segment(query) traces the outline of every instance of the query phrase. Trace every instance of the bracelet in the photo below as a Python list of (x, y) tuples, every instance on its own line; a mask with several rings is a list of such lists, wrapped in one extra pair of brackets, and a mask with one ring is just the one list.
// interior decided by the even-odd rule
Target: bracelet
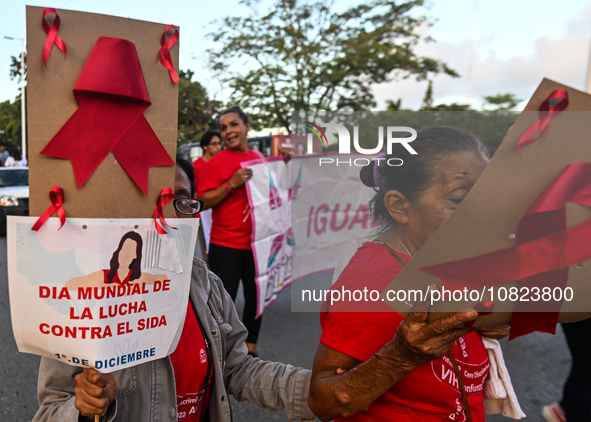
[(227, 191), (234, 192), (235, 189), (231, 186), (228, 180), (227, 179), (224, 183), (224, 186)]

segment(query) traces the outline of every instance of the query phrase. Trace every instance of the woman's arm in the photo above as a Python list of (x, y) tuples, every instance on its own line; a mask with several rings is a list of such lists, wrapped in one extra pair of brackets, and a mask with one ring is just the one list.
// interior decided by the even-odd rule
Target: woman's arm
[(204, 211), (217, 205), (231, 193), (235, 189), (246, 183), (252, 176), (252, 170), (248, 168), (241, 169), (238, 169), (229, 180), (217, 188), (204, 193), (199, 199), (204, 200)]
[[(348, 417), (366, 409), (379, 397), (403, 377), (422, 364), (444, 356), (455, 341), (473, 330), (466, 328), (461, 328), (464, 324), (477, 318), (478, 314), (474, 311), (469, 310), (444, 317), (431, 323), (427, 323), (428, 312), (411, 312), (400, 325), (393, 339), (367, 361), (363, 362), (321, 344), (315, 357), (309, 400), (310, 408), (321, 420), (326, 421), (341, 417)], [(337, 373), (338, 368), (348, 370), (343, 373)]]

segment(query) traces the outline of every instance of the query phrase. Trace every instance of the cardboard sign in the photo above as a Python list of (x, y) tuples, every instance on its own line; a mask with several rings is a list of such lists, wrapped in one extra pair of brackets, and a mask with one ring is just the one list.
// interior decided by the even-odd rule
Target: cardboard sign
[(8, 221), (8, 274), (13, 331), (19, 351), (49, 357), (71, 365), (96, 368), (103, 372), (110, 372), (167, 356), (175, 349), (181, 334), (187, 306), (194, 250), (199, 219), (170, 219), (168, 223), (177, 228), (164, 235), (157, 234), (152, 219), (70, 219), (58, 232), (59, 218), (50, 218), (38, 232), (30, 230), (37, 218), (9, 216)]
[[(394, 291), (423, 289), (432, 283), (442, 285), (439, 277), (419, 269), (502, 251), (510, 253), (520, 243), (517, 234), (518, 225), (528, 210), (570, 163), (591, 162), (591, 144), (588, 139), (591, 128), (591, 96), (545, 79), (539, 86), (526, 108), (513, 125), (498, 150), (460, 206), (429, 240), (387, 289)], [(467, 284), (468, 291), (473, 285), (486, 294), (474, 300), (450, 300), (436, 303), (431, 309), (433, 317), (472, 306), (483, 301), (494, 301), (493, 314), (479, 318), (476, 326), (510, 323), (516, 301), (509, 298), (510, 288), (518, 288), (519, 270), (517, 265), (511, 274), (495, 285), (482, 288), (480, 280), (491, 275), (484, 269)], [(588, 312), (591, 294), (591, 262), (579, 262), (568, 267), (568, 283), (559, 290), (563, 297), (562, 312)], [(558, 90), (564, 90), (568, 99), (566, 110), (552, 116), (546, 131), (534, 142), (524, 146), (517, 152), (516, 147), (523, 135), (541, 116), (539, 111), (543, 102)], [(566, 203), (566, 228), (570, 229), (590, 219), (591, 211), (589, 207), (570, 202)], [(550, 266), (562, 256), (571, 252), (566, 248), (537, 261)], [(409, 304), (399, 300), (389, 302), (398, 311), (404, 314), (410, 310)], [(535, 262), (537, 255), (523, 258), (521, 263)], [(496, 266), (500, 269), (512, 265), (513, 261), (508, 260)], [(587, 254), (591, 249), (591, 243), (587, 244), (578, 251)], [(551, 99), (550, 106), (554, 106), (559, 99)], [(543, 298), (537, 311), (544, 309)], [(522, 298), (523, 291), (518, 289), (517, 297)], [(381, 296), (387, 300), (387, 291)]]
[[(68, 217), (122, 218), (148, 218), (154, 211), (156, 199), (162, 188), (173, 186), (175, 166), (150, 167), (148, 181), (149, 191), (147, 197), (138, 187), (122, 167), (112, 153), (108, 154), (80, 190), (77, 186), (72, 163), (66, 159), (54, 158), (40, 153), (80, 107), (73, 91), (92, 52), (100, 37), (110, 37), (130, 41), (135, 47), (151, 105), (142, 113), (168, 156), (174, 161), (177, 141), (178, 87), (172, 81), (167, 69), (160, 63), (159, 54), (162, 38), (166, 25), (109, 16), (57, 9), (60, 20), (58, 35), (67, 46), (67, 56), (53, 44), (46, 66), (43, 61), (43, 51), (48, 35), (43, 28), (44, 8), (27, 6), (27, 89), (28, 101), (27, 105), (30, 173), (30, 215), (39, 216), (51, 205), (48, 194), (54, 185), (61, 186), (65, 192), (65, 207)], [(170, 50), (174, 67), (178, 69), (178, 41)], [(165, 216), (172, 216), (172, 204), (165, 206)], [(138, 152), (145, 150), (146, 146), (138, 141), (136, 148)], [(111, 122), (105, 120), (103, 129), (110, 127)], [(72, 138), (73, 144), (80, 141)], [(113, 80), (118, 80), (119, 76), (113, 76)]]

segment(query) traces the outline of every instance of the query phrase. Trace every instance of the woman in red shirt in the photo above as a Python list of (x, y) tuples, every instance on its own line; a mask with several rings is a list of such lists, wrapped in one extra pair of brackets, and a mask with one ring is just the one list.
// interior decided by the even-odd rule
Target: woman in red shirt
[[(329, 308), (321, 315), (322, 335), (314, 364), (310, 398), (311, 409), (323, 420), (388, 421), (461, 421), (470, 420), (485, 422), (482, 390), (489, 366), (486, 352), (478, 334), (467, 328), (459, 328), (479, 315), (473, 309), (457, 313), (427, 324), (427, 311), (419, 305), (405, 318), (389, 307), (386, 302), (362, 302), (349, 299)], [(470, 134), (453, 128), (438, 127), (420, 131), (412, 146), (418, 154), (410, 156), (402, 144), (395, 144), (391, 154), (362, 169), (361, 178), (364, 184), (377, 190), (370, 205), (375, 218), (388, 227), (373, 240), (359, 248), (333, 287), (340, 291), (384, 291), (404, 266), (451, 214), (467, 194), (488, 162), (488, 154), (484, 146)], [(402, 166), (388, 166), (388, 158), (405, 156)], [(495, 337), (507, 335), (507, 328), (490, 330)]]
[(250, 126), (248, 116), (238, 107), (232, 107), (221, 113), (220, 125), (221, 136), (226, 148), (210, 160), (201, 175), (197, 194), (198, 198), (204, 201), (204, 209), (213, 208), (213, 222), (211, 231), (208, 258), (210, 269), (219, 276), (231, 297), (235, 300), (240, 280), (242, 279), (245, 299), (243, 322), (249, 333), (246, 343), (250, 354), (254, 355), (262, 318), (256, 318), (257, 288), (255, 280), (255, 265), (251, 245), (252, 225), (246, 191), (244, 185), (252, 176), (252, 169), (240, 167), (242, 162), (262, 158), (262, 154), (248, 148), (247, 135)]

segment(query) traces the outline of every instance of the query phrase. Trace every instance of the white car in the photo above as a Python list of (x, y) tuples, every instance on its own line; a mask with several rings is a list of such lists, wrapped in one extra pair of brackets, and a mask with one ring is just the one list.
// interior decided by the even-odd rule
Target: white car
[(0, 235), (3, 236), (6, 234), (6, 215), (12, 215), (29, 216), (29, 195), (28, 172), (28, 168), (24, 167), (0, 167)]

